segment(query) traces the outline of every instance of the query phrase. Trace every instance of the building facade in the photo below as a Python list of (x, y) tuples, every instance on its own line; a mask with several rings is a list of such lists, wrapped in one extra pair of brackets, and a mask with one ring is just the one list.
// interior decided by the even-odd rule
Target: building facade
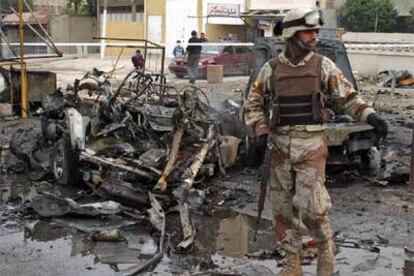
[[(330, 1), (300, 0), (186, 0), (97, 0), (98, 36), (122, 38), (144, 38), (165, 45), (167, 56), (170, 56), (177, 40), (188, 41), (192, 30), (205, 33), (210, 42), (225, 41), (235, 41), (246, 42), (249, 37), (249, 27), (238, 17), (242, 13), (264, 10), (287, 10), (302, 7), (325, 7)], [(113, 50), (119, 53), (119, 49), (108, 48), (106, 53), (114, 54)], [(124, 52), (129, 54), (132, 52), (127, 50)]]

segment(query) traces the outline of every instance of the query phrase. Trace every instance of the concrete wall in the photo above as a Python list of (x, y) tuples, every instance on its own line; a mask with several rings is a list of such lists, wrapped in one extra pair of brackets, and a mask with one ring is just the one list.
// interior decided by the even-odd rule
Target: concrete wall
[(351, 66), (353, 71), (357, 71), (359, 75), (364, 76), (371, 75), (375, 75), (381, 71), (390, 70), (406, 70), (413, 71), (414, 56), (398, 55), (388, 55), (377, 53), (359, 52), (361, 53), (349, 51), (348, 54), (350, 60)]
[[(80, 16), (62, 15), (58, 15), (52, 17), (50, 21), (50, 31), (52, 38), (54, 42), (97, 42), (92, 38), (97, 35), (96, 33), (96, 17)], [(72, 47), (61, 47), (60, 50), (65, 53), (76, 53), (76, 48)]]
[(74, 17), (72, 16), (69, 21), (70, 25), (69, 24), (70, 32), (70, 41), (86, 41), (84, 42), (93, 41), (97, 41), (92, 38), (97, 35), (96, 32), (96, 18), (92, 17), (84, 17), (78, 16)]
[(52, 37), (55, 42), (92, 42), (94, 41), (93, 37), (96, 36), (96, 17), (81, 16), (59, 15), (51, 18), (51, 24), (50, 28)]
[(347, 48), (348, 55), (351, 63), (352, 69), (362, 75), (373, 75), (385, 70), (414, 70), (414, 34), (398, 33), (352, 33), (350, 32), (343, 35), (342, 39), (343, 39)]
[[(7, 40), (11, 43), (19, 43), (19, 30), (18, 25), (9, 25), (11, 26), (6, 26), (3, 30), (6, 36), (7, 36)], [(24, 29), (24, 41), (30, 43), (41, 43), (43, 42), (29, 27), (25, 26)], [(28, 46), (24, 47), (24, 54), (44, 54), (48, 52), (45, 46), (39, 46), (31, 47)], [(4, 46), (2, 53), (4, 58), (13, 57), (13, 55), (10, 51), (7, 46)], [(19, 55), (19, 46), (10, 46), (16, 54)], [(33, 25), (37, 32), (42, 33), (40, 27)]]
[(351, 42), (358, 43), (414, 43), (414, 34), (406, 33), (384, 33), (364, 32), (347, 32), (342, 36), (342, 40), (349, 43)]

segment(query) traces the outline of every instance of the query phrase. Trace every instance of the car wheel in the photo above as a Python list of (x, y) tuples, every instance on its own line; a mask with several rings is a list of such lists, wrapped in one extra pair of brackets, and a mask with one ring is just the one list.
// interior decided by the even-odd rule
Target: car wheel
[(185, 75), (183, 74), (175, 73), (175, 76), (180, 79), (184, 78)]
[(63, 137), (57, 141), (51, 153), (50, 164), (51, 169), (54, 176), (58, 184), (63, 185), (76, 185), (79, 179), (79, 156), (77, 152), (72, 149), (70, 141), (68, 137)]

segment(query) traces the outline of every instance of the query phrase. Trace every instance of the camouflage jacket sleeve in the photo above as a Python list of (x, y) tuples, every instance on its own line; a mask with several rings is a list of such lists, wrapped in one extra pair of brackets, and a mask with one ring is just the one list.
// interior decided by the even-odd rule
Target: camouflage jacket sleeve
[(257, 79), (253, 84), (249, 92), (248, 97), (244, 105), (244, 119), (246, 124), (253, 127), (255, 134), (258, 136), (269, 133), (269, 119), (266, 115), (265, 106), (264, 100), (266, 95), (270, 90), (270, 82), (272, 70), (268, 61), (262, 68), (258, 75)]
[(338, 69), (334, 62), (327, 58), (323, 56), (322, 65), (322, 86), (323, 92), (329, 94), (329, 98), (333, 100), (333, 102), (335, 109), (343, 111), (355, 119), (361, 121), (365, 121), (368, 115), (376, 111), (371, 107), (362, 99), (360, 94), (354, 89), (352, 84), (347, 80), (343, 74), (340, 69)]

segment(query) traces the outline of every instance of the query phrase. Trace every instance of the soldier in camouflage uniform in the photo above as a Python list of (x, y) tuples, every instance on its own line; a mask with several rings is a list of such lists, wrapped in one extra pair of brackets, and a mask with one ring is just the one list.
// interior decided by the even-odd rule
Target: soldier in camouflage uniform
[[(329, 120), (326, 108), (326, 97), (331, 98), (336, 106), (357, 120), (365, 121), (373, 126), (379, 135), (385, 137), (387, 130), (386, 122), (378, 117), (373, 108), (367, 105), (350, 83), (331, 60), (314, 52), (317, 34), (323, 22), (320, 11), (308, 9), (300, 10), (291, 10), (286, 16), (282, 24), (283, 30), (282, 36), (287, 39), (286, 48), (278, 57), (270, 60), (262, 68), (244, 106), (244, 118), (246, 123), (254, 128), (257, 139), (265, 148), (270, 147), (272, 151), (270, 179), (270, 192), (276, 233), (279, 245), (287, 252), (287, 264), (278, 275), (291, 276), (302, 275), (300, 260), (300, 251), (302, 247), (300, 228), (301, 221), (306, 226), (317, 243), (318, 251), (317, 271), (319, 276), (331, 276), (334, 271), (334, 253), (335, 249), (332, 230), (327, 216), (332, 204), (325, 184), (325, 169), (327, 154), (327, 136), (324, 123)], [(273, 94), (270, 116), (266, 116), (265, 98)]]

